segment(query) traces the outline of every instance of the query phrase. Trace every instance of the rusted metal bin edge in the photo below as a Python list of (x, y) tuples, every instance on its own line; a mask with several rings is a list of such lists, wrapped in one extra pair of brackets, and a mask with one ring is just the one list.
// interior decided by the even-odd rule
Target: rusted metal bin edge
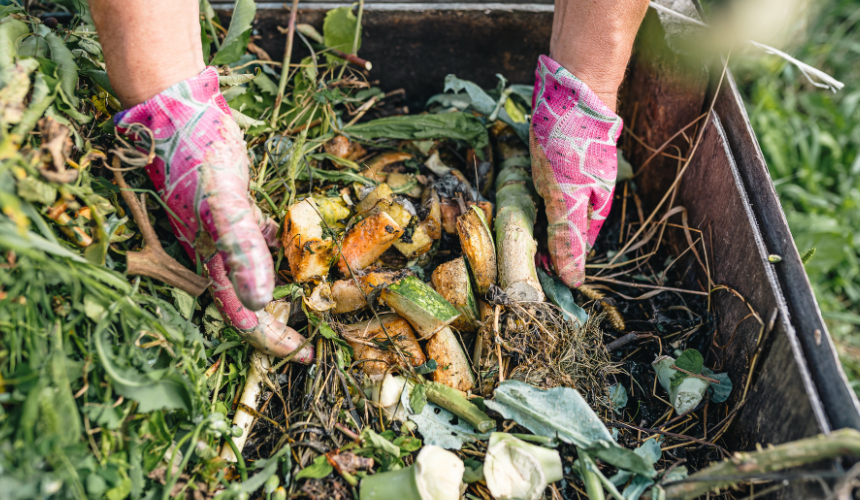
[[(744, 198), (748, 199), (754, 221), (763, 240), (762, 250), (783, 256), (783, 267), (773, 266), (778, 282), (771, 283), (780, 304), (779, 322), (783, 324), (782, 331), (787, 336), (820, 431), (846, 427), (860, 428), (860, 414), (856, 398), (848, 386), (816, 304), (777, 198), (764, 161), (733, 80), (729, 74), (714, 108), (720, 118), (737, 170), (745, 188)], [(498, 49), (490, 52), (487, 47), (482, 47), (487, 57), (495, 60), (481, 67), (496, 68), (504, 52), (504, 68), (511, 81), (525, 83), (531, 81), (534, 61), (518, 61), (507, 51), (519, 45), (523, 53), (534, 54), (544, 51), (549, 39), (549, 22), (538, 26), (532, 21), (519, 20), (529, 29), (517, 33), (513, 40), (502, 37), (494, 42)], [(488, 23), (512, 12), (521, 12), (528, 18), (546, 15), (553, 10), (551, 5), (494, 2), (490, 3), (366, 3), (366, 10), (410, 13), (420, 11), (441, 16), (441, 11), (485, 11)], [(437, 92), (442, 75), (433, 75), (434, 71), (419, 72), (434, 65), (413, 61), (414, 67), (407, 71), (394, 71), (381, 84), (394, 88), (401, 86), (415, 87), (415, 78), (427, 81), (417, 93)], [(261, 35), (281, 38), (273, 28), (279, 17), (272, 10), (284, 11), (284, 3), (258, 3)], [(300, 4), (300, 22), (319, 22), (327, 9), (346, 4), (309, 2)], [(479, 84), (492, 85), (491, 76), (467, 75), (464, 69), (464, 77), (472, 76)], [(233, 4), (212, 4), (219, 11), (229, 11)], [(720, 71), (711, 71), (712, 89), (714, 80), (719, 78)], [(270, 53), (278, 60), (278, 50), (274, 45)], [(817, 348), (811, 357), (807, 343)], [(444, 36), (457, 38), (458, 34), (443, 32)], [(367, 16), (366, 22), (372, 23), (372, 16)], [(408, 85), (404, 78), (412, 78)], [(817, 337), (814, 329), (821, 331)], [(403, 60), (402, 56), (393, 59)]]

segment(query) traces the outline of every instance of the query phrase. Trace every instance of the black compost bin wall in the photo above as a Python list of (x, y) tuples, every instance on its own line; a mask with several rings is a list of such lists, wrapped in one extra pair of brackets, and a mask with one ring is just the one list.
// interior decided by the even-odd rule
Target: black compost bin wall
[[(621, 95), (620, 113), (631, 130), (652, 148), (663, 144), (714, 104), (714, 113), (698, 123), (705, 126), (701, 142), (681, 182), (673, 206), (684, 206), (689, 226), (701, 231), (707, 247), (713, 285), (725, 287), (713, 294), (718, 330), (712, 357), (721, 369), (728, 371), (735, 387), (729, 408), (736, 408), (749, 384), (747, 399), (724, 438), (731, 449), (750, 450), (757, 444), (776, 444), (845, 427), (860, 428), (857, 400), (846, 381), (794, 245), (765, 164), (730, 73), (721, 80), (722, 64), (680, 55), (691, 34), (689, 27), (651, 9), (640, 32)], [(405, 88), (411, 109), (420, 109), (428, 97), (440, 91), (445, 76), (452, 73), (487, 87), (495, 86), (498, 72), (514, 83), (531, 84), (537, 56), (548, 51), (553, 5), (539, 2), (531, 4), (495, 3), (366, 3), (361, 56), (374, 63), (369, 78), (387, 90)], [(254, 27), (262, 38), (256, 42), (276, 60), (283, 58), (285, 37), (276, 28), (288, 26), (289, 10), (283, 4), (260, 4)], [(635, 183), (647, 209), (660, 201), (677, 175), (678, 161), (657, 155)], [(325, 12), (337, 4), (302, 3), (298, 21), (321, 27)], [(651, 155), (651, 151), (636, 142), (622, 145), (635, 169)], [(688, 266), (687, 287), (706, 287), (707, 276), (698, 264)], [(779, 498), (810, 498), (815, 494), (801, 484), (778, 493)], [(693, 3), (688, 0), (661, 0), (688, 15), (697, 16)], [(759, 334), (765, 337), (755, 372), (748, 372)], [(671, 141), (686, 152), (690, 143), (681, 135)], [(230, 5), (214, 5), (227, 21)], [(294, 60), (308, 54), (301, 44), (297, 44)], [(780, 254), (782, 263), (770, 264), (768, 254)], [(670, 241), (680, 249), (686, 248), (686, 241)], [(681, 213), (671, 220), (681, 223)]]

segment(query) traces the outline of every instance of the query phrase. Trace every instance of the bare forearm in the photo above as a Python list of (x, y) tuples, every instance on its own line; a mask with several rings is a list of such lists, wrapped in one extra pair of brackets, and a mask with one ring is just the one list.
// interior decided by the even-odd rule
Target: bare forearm
[(622, 81), (635, 37), (649, 5), (648, 0), (556, 0), (550, 51), (550, 56), (587, 85), (613, 111), (616, 107), (617, 91)]
[(198, 0), (90, 0), (90, 6), (104, 52), (106, 66), (112, 85), (124, 107), (128, 108), (145, 101), (174, 84), (199, 74), (206, 67), (202, 57)]

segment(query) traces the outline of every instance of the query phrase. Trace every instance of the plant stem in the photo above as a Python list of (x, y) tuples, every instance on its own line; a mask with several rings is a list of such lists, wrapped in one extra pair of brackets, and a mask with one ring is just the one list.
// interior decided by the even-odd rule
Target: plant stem
[(360, 495), (360, 500), (368, 500), (372, 499), (383, 500), (422, 500), (416, 483), (414, 466), (398, 470), (366, 476), (361, 482)]
[(204, 12), (204, 17), (206, 18), (207, 28), (211, 33), (214, 43), (216, 47), (216, 52), (220, 50), (221, 46), (220, 42), (218, 38), (218, 34), (210, 17)]
[[(186, 466), (196, 447), (196, 442), (205, 420), (196, 426), (192, 434), (189, 434), (182, 438), (175, 448), (167, 467), (166, 475), (167, 479), (163, 492), (162, 499), (167, 500), (170, 496), (170, 492)], [(190, 435), (191, 441), (187, 452), (180, 465), (179, 470), (176, 474), (171, 474), (172, 464), (177, 452), (181, 449), (182, 444), (187, 440)]]
[(455, 389), (443, 384), (435, 382), (428, 382), (426, 394), (429, 401), (442, 407), (470, 423), (478, 432), (485, 433), (495, 428), (495, 421), (482, 411), (476, 406), (470, 402)]
[(744, 477), (751, 478), (768, 473), (846, 455), (860, 456), (860, 432), (853, 429), (842, 429), (825, 436), (821, 435), (792, 442), (753, 452), (739, 452), (730, 458), (701, 470), (682, 481), (672, 483), (665, 488), (667, 500), (689, 500), (697, 498), (714, 489), (737, 484)]
[(248, 479), (246, 467), (241, 453), (236, 445), (231, 438), (228, 437), (227, 441), (226, 441), (231, 448), (237, 460), (236, 462), (243, 482), (247, 481)]
[[(359, 4), (357, 16), (356, 25), (352, 49), (350, 55), (357, 55), (358, 45), (360, 40), (361, 30), (361, 25), (363, 14), (364, 0), (359, 0)], [(346, 65), (350, 62), (349, 58), (345, 57), (345, 61), (340, 70), (338, 77), (338, 79), (342, 78), (345, 71)]]
[(292, 53), (293, 43), (296, 25), (296, 20), (299, 0), (293, 0), (289, 20), (287, 38), (281, 76), (279, 81), (278, 92), (274, 106), (272, 118), (270, 124), (275, 129), (279, 115), (280, 107), (282, 102), (287, 81), (289, 77), (289, 69)]
[(605, 500), (604, 492), (596, 473), (591, 470), (589, 466), (592, 460), (584, 453), (579, 454), (580, 471), (589, 500)]
[(225, 352), (222, 352), (221, 354), (216, 381), (215, 390), (214, 388), (211, 405), (211, 409), (210, 411), (214, 412), (220, 387), (223, 374), (223, 370), (225, 362)]

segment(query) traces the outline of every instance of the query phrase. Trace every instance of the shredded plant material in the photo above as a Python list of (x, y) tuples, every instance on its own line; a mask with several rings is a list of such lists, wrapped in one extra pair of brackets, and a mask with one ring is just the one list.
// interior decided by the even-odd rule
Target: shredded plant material
[[(860, 435), (850, 430), (800, 442), (791, 457), (782, 446), (733, 458), (720, 439), (744, 404), (757, 356), (744, 380), (731, 380), (716, 363), (711, 295), (737, 292), (710, 281), (704, 240), (672, 203), (645, 214), (630, 179), (619, 180), (615, 207), (588, 261), (586, 284), (572, 291), (556, 277), (546, 254), (546, 219), (531, 180), (527, 140), (532, 88), (504, 81), (488, 90), (450, 74), (421, 114), (403, 114), (403, 91), (386, 92), (368, 82), (371, 63), (359, 58), (361, 6), (330, 10), (321, 33), (309, 25), (292, 26), (315, 55), (281, 68), (248, 42), (255, 3), (238, 0), (228, 30), (203, 0), (201, 28), (207, 41), (225, 40), (217, 53), (204, 49), (249, 148), (252, 194), (260, 210), (279, 224), (281, 248), (273, 255), (278, 283), (266, 312), (304, 335), (306, 342), (282, 359), (257, 350), (220, 316), (197, 266), (192, 266), (167, 223), (169, 213), (141, 168), (152, 158), (116, 135), (112, 118), (120, 109), (105, 71), (101, 48), (86, 9), (65, 11), (61, 20), (13, 4), (0, 8), (0, 403), (0, 489), (6, 498), (349, 498), (374, 499), (539, 498), (694, 498), (713, 488), (745, 484), (746, 478), (860, 450)], [(708, 283), (686, 283), (688, 266), (702, 266)], [(670, 255), (664, 239), (689, 242), (683, 255)], [(749, 316), (761, 324), (759, 346), (772, 326), (751, 307)], [(309, 364), (296, 363), (309, 347), (315, 347)]]

